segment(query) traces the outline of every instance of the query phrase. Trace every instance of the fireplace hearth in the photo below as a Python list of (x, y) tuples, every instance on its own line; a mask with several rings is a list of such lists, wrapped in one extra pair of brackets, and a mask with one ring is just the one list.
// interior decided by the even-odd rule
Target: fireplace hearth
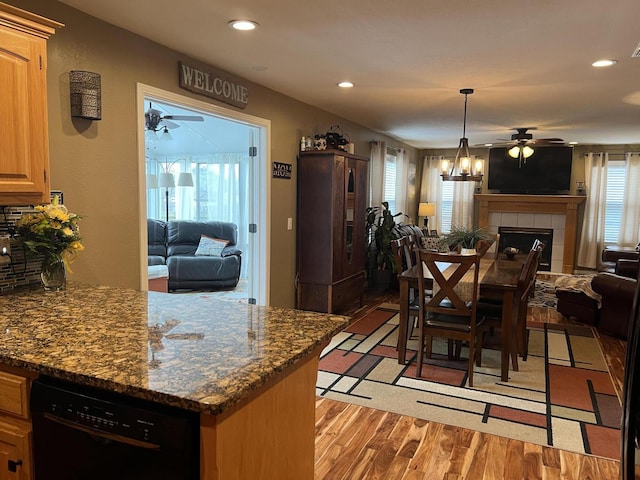
[(502, 252), (507, 247), (514, 247), (518, 249), (522, 252), (528, 252), (536, 239), (541, 241), (545, 246), (542, 252), (539, 268), (540, 271), (551, 271), (551, 266), (553, 239), (553, 229), (539, 228), (511, 227), (501, 226), (497, 230), (500, 236), (498, 248), (498, 252)]

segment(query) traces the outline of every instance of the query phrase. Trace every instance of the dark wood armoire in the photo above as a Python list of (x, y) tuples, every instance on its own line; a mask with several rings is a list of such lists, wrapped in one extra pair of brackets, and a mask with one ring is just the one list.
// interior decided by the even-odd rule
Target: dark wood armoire
[(300, 152), (298, 160), (297, 257), (297, 308), (337, 314), (347, 306), (362, 300), (365, 282), (366, 247), (365, 226), (367, 200), (368, 166), (369, 159), (338, 150), (316, 150)]

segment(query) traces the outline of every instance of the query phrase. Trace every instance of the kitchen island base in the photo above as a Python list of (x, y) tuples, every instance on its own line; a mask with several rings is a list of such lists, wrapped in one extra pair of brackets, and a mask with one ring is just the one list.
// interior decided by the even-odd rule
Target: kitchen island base
[(201, 480), (258, 480), (262, 479), (297, 480), (312, 480), (314, 476), (315, 420), (315, 389), (318, 369), (319, 355), (323, 349), (319, 349), (248, 398), (219, 415), (201, 414)]

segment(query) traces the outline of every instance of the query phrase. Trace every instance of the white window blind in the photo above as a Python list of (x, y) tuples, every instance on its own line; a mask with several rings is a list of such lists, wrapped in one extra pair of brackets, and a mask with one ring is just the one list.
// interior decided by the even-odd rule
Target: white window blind
[(607, 177), (606, 196), (605, 219), (605, 237), (604, 239), (606, 244), (614, 244), (618, 243), (621, 224), (621, 219), (623, 214), (625, 175), (625, 161), (621, 160), (610, 160), (607, 164)]
[(393, 214), (397, 213), (396, 210), (396, 188), (397, 166), (397, 157), (393, 155), (387, 154), (385, 157), (383, 186), (383, 201), (388, 202), (390, 212)]

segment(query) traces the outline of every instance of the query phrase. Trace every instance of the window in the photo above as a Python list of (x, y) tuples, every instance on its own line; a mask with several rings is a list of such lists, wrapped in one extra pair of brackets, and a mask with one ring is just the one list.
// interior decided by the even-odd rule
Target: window
[(621, 227), (621, 221), (623, 212), (625, 183), (626, 162), (622, 160), (610, 160), (607, 164), (607, 177), (606, 196), (605, 219), (605, 234), (604, 238), (605, 244), (616, 244), (619, 240), (619, 234)]
[(453, 203), (454, 191), (454, 182), (450, 181), (442, 181), (441, 186), (441, 193), (440, 212), (442, 233), (445, 234), (450, 232), (452, 223)]
[(396, 213), (396, 189), (397, 167), (397, 156), (387, 153), (385, 157), (384, 169), (383, 192), (383, 201), (388, 203), (390, 212)]

